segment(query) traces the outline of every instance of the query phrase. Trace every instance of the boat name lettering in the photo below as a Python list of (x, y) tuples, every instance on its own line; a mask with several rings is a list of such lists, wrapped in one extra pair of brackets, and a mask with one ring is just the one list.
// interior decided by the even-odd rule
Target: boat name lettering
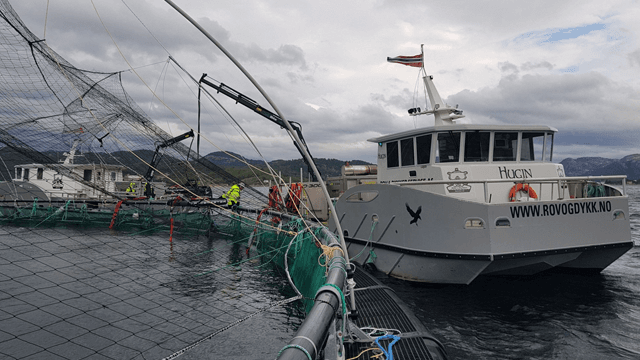
[(507, 169), (506, 166), (502, 166), (504, 167), (499, 167), (500, 177), (502, 179), (515, 179), (532, 178), (532, 169)]
[(378, 183), (382, 184), (399, 183), (410, 182), (414, 182), (425, 181), (428, 179), (424, 178), (421, 178), (417, 179), (407, 179), (391, 180), (381, 181)]
[(610, 201), (592, 201), (590, 202), (583, 202), (569, 203), (534, 205), (525, 205), (511, 206), (510, 209), (512, 218), (544, 217), (545, 216), (570, 215), (595, 213), (610, 212), (612, 208)]

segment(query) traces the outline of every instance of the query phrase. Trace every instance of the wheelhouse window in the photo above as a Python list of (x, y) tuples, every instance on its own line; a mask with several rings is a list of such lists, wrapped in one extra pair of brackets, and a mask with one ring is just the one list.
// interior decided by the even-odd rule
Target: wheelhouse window
[(390, 142), (386, 143), (386, 147), (387, 168), (391, 168), (398, 167), (399, 165), (399, 161), (398, 142), (396, 141), (392, 141), (394, 142)]
[(111, 181), (116, 181), (116, 172), (111, 172)]
[(83, 179), (86, 181), (91, 181), (92, 179), (92, 170), (86, 169), (88, 170), (84, 170)]
[(400, 140), (401, 150), (401, 166), (410, 166), (415, 165), (414, 148), (414, 141), (413, 137), (408, 139)]
[(15, 179), (19, 180), (22, 179), (22, 170), (24, 169), (20, 168), (16, 168), (16, 175)]
[(522, 136), (520, 158), (521, 161), (542, 161), (544, 157), (543, 156), (545, 133), (541, 133), (523, 132)]
[(553, 133), (547, 133), (546, 135), (545, 148), (544, 154), (545, 160), (546, 161), (550, 162), (552, 161), (553, 141)]
[(494, 142), (493, 161), (516, 161), (517, 150), (518, 132), (496, 132), (494, 136)]
[(439, 152), (435, 155), (440, 163), (451, 162), (459, 162), (460, 144), (460, 132), (454, 132), (450, 131), (445, 133), (438, 133), (438, 145), (436, 150)]
[(427, 164), (430, 162), (431, 148), (431, 143), (432, 135), (431, 134), (427, 135), (421, 136), (416, 137), (417, 159), (417, 164)]
[(29, 179), (29, 169), (27, 168), (28, 169), (24, 169), (24, 176), (23, 180), (28, 181)]
[(476, 131), (474, 132), (466, 132), (465, 135), (464, 162), (486, 162), (489, 160), (490, 132), (482, 132)]
[(38, 180), (42, 180), (43, 178), (43, 173), (44, 169), (42, 168), (38, 168), (37, 171), (37, 178)]

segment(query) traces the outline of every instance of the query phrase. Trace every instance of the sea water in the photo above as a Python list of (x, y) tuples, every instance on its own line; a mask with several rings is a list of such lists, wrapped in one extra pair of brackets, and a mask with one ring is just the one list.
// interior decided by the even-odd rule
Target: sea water
[(640, 186), (626, 186), (630, 199), (631, 234), (635, 244), (633, 248), (598, 275), (585, 275), (545, 273), (536, 276), (512, 278), (488, 277), (476, 279), (471, 285), (423, 286), (388, 278), (382, 280), (396, 291), (400, 298), (404, 299), (427, 328), (445, 344), (451, 359), (640, 359)]
[[(150, 357), (159, 358), (193, 343), (271, 303), (291, 296), (282, 275), (271, 269), (255, 265), (195, 281), (189, 276), (213, 266), (211, 259), (194, 257), (196, 253), (218, 246), (202, 238), (185, 242), (177, 241), (170, 247), (165, 236), (112, 238), (102, 232), (84, 233), (70, 229), (48, 230), (17, 229), (22, 235), (2, 243), (0, 303), (0, 341), (4, 346), (0, 353), (6, 353), (8, 345), (15, 346), (9, 358), (24, 358), (20, 355), (65, 354), (65, 358), (83, 358), (67, 352), (63, 346), (83, 347), (87, 354), (93, 351), (114, 358), (135, 358), (136, 352), (122, 352), (123, 346), (142, 349), (145, 341), (156, 341), (162, 346)], [(468, 286), (458, 285), (423, 286), (390, 278), (380, 279), (392, 287), (430, 331), (443, 342), (452, 359), (640, 359), (640, 187), (628, 186), (632, 237), (637, 245), (598, 275), (575, 275), (546, 273), (530, 277), (512, 278), (488, 277), (478, 279)], [(185, 352), (182, 359), (239, 359), (274, 358), (293, 336), (303, 320), (300, 306), (288, 305), (261, 312), (214, 336)], [(112, 328), (123, 332), (116, 322), (77, 336), (58, 333), (65, 338), (47, 348), (47, 340), (56, 336), (52, 331), (63, 324), (74, 328), (78, 316), (87, 318), (95, 312), (97, 321), (104, 321), (102, 312), (116, 307), (128, 317), (131, 310), (151, 312), (159, 316), (149, 330), (123, 339), (115, 338)], [(56, 257), (69, 259), (73, 256), (82, 261), (59, 269), (33, 269), (48, 279), (59, 272), (66, 274), (62, 287), (78, 292), (72, 296), (60, 287), (31, 284), (31, 288), (19, 288), (20, 283), (30, 283), (22, 279), (39, 278), (10, 272), (23, 271), (22, 264), (42, 258), (49, 262), (52, 258), (43, 252), (55, 252), (58, 247), (65, 250)], [(26, 315), (40, 309), (16, 309), (17, 305), (34, 307), (25, 300), (31, 293), (62, 297), (53, 305), (43, 304), (44, 311), (62, 317), (54, 322), (34, 326), (28, 323), (39, 323)], [(92, 299), (101, 309), (82, 309), (86, 313), (67, 318), (57, 309), (68, 302), (77, 304), (79, 298)], [(224, 253), (217, 257), (223, 264), (235, 262), (245, 251), (224, 247)], [(12, 321), (31, 326), (38, 337), (32, 337), (3, 326)], [(170, 287), (157, 273), (160, 269), (163, 276), (182, 274)], [(100, 294), (109, 294), (119, 297), (100, 305)], [(33, 240), (34, 246), (22, 243), (35, 236), (47, 237), (46, 241)], [(222, 287), (218, 280), (222, 278), (228, 280), (241, 280), (237, 287), (224, 281)], [(227, 311), (229, 316), (214, 321), (213, 314)], [(252, 308), (234, 314), (233, 305)], [(141, 315), (133, 312), (129, 319), (119, 320), (133, 322)], [(223, 293), (232, 297), (230, 301), (215, 297)], [(149, 310), (138, 298), (148, 300)], [(140, 337), (140, 344), (131, 340)], [(150, 278), (144, 274), (155, 271)], [(91, 276), (87, 282), (87, 270)]]

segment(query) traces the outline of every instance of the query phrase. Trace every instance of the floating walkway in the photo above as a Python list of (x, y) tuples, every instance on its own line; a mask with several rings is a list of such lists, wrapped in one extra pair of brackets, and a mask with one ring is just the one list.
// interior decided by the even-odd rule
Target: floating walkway
[[(397, 339), (391, 348), (394, 359), (419, 359), (442, 360), (447, 359), (447, 354), (443, 345), (428, 331), (391, 288), (383, 284), (372, 275), (358, 266), (354, 276), (356, 283), (355, 295), (357, 311), (359, 315), (354, 322), (360, 329), (380, 329), (371, 336), (381, 336), (386, 329), (388, 339), (379, 341), (380, 345), (388, 352), (390, 343)], [(369, 341), (345, 343), (346, 359), (352, 358), (360, 355), (357, 360), (380, 359), (374, 356), (380, 351), (366, 350), (379, 347)]]

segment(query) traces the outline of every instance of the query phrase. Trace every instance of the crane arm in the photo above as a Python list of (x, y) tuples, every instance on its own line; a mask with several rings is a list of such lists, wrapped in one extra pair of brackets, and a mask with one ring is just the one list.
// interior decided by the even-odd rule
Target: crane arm
[[(206, 73), (201, 77), (200, 82), (211, 87), (226, 96), (234, 100), (238, 103), (252, 110), (258, 114), (264, 117), (283, 128), (286, 128), (286, 124), (282, 118), (276, 114), (260, 106), (257, 102), (226, 85), (222, 83), (219, 85), (212, 83), (205, 78), (207, 74)], [(298, 123), (291, 121), (288, 122), (295, 131), (309, 154), (310, 152), (302, 134), (301, 127)], [(317, 181), (315, 174), (311, 171), (311, 167), (299, 146), (294, 141), (294, 144), (300, 153), (308, 168), (309, 173), (313, 176), (313, 181)]]

